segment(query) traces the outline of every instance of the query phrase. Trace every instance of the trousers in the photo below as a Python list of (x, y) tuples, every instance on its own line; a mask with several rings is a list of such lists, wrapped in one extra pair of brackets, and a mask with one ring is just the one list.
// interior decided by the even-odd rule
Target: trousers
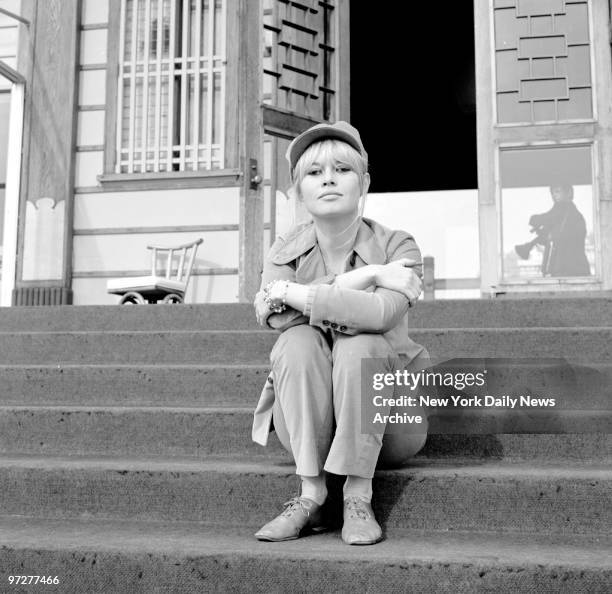
[[(392, 371), (399, 363), (403, 368), (424, 369), (430, 359), (424, 347), (421, 354), (411, 361), (400, 361), (382, 334), (360, 334), (352, 336), (339, 333), (327, 334), (315, 326), (297, 325), (286, 330), (279, 336), (270, 355), (274, 385), (273, 425), (280, 441), (293, 456), (296, 466), (296, 473), (302, 476), (318, 476), (322, 470), (336, 474), (372, 478), (376, 467), (399, 467), (421, 449), (427, 437), (426, 414), (420, 409), (425, 423), (407, 426), (399, 433), (361, 433), (361, 358), (372, 358), (383, 373)], [(391, 396), (393, 392), (392, 386), (387, 392)]]

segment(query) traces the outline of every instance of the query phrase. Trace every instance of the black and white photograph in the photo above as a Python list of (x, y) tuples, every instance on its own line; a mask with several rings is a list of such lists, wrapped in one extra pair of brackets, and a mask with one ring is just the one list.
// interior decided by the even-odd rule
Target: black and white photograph
[(612, 593), (612, 0), (477, 0), (381, 3), (353, 0), (0, 0), (0, 592), (137, 593)]

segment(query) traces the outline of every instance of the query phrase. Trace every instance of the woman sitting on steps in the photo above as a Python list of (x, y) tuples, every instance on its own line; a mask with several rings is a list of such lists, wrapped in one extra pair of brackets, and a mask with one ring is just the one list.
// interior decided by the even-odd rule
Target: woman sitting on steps
[(408, 310), (421, 294), (421, 254), (412, 236), (402, 231), (393, 231), (360, 215), (369, 185), (366, 153), (357, 130), (345, 122), (314, 125), (291, 142), (288, 152), (294, 191), (312, 217), (312, 222), (294, 227), (274, 243), (265, 261), (261, 287), (254, 301), (258, 322), (282, 332), (271, 352), (272, 371), (254, 414), (253, 439), (265, 446), (272, 422), (280, 441), (293, 456), (301, 483), (301, 494), (287, 503), (284, 511), (255, 534), (258, 540), (279, 541), (297, 538), (305, 530), (322, 530), (321, 509), (327, 497), (325, 472), (346, 476), (343, 489), (344, 513), (342, 537), (346, 544), (375, 544), (383, 535), (371, 509), (373, 474), (377, 466), (399, 466), (422, 449), (428, 431), (423, 409), (412, 409), (411, 413), (423, 415), (424, 423), (406, 427), (399, 433), (362, 433), (361, 404), (361, 360), (367, 357), (375, 372), (387, 373), (399, 369), (423, 369), (428, 363), (428, 351), (408, 338)]

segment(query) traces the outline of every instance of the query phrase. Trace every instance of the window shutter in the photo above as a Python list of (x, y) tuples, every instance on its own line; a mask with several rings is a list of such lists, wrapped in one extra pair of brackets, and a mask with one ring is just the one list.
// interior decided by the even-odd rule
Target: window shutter
[(314, 0), (267, 0), (264, 4), (264, 28), (265, 42), (264, 65), (264, 103), (275, 108), (318, 121), (331, 119), (334, 113), (337, 90), (335, 68), (337, 10), (334, 2)]

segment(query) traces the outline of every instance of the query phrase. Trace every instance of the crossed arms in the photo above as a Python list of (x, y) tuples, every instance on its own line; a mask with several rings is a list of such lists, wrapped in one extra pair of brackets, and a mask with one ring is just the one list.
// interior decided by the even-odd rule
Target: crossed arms
[(308, 323), (326, 330), (329, 326), (347, 334), (370, 333), (385, 333), (399, 323), (412, 303), (417, 300), (422, 288), (420, 269), (415, 266), (421, 259), (419, 250), (411, 236), (406, 235), (390, 256), (387, 264), (369, 264), (332, 278), (320, 279), (309, 284), (295, 283), (295, 270), (289, 265), (275, 265), (268, 258), (263, 278), (265, 284), (276, 279), (288, 281), (285, 301), (289, 308), (280, 314), (272, 313), (263, 298), (263, 291), (258, 292), (254, 302), (258, 322), (281, 331), (297, 324)]

